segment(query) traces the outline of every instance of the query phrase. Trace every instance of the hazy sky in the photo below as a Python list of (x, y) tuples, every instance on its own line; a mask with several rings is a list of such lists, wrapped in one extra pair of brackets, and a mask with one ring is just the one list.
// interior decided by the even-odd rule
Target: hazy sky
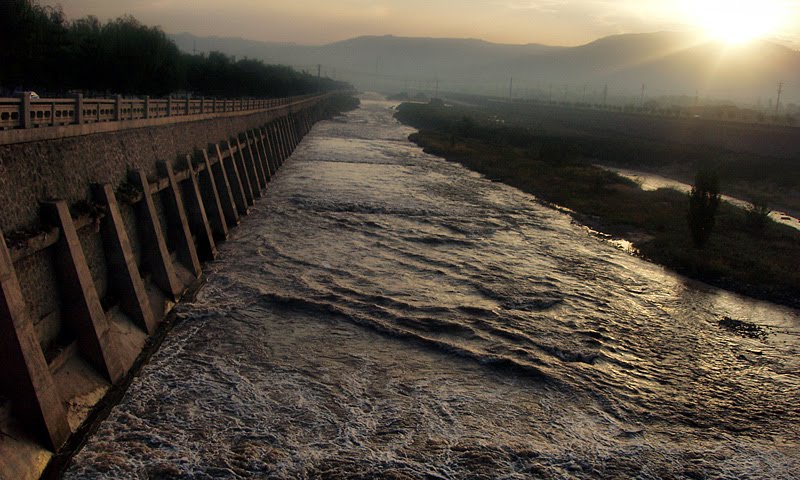
[[(745, 19), (751, 15), (748, 9), (766, 13), (776, 21), (770, 28), (773, 36), (796, 48), (800, 48), (800, 0), (666, 0), (318, 0), (62, 0), (58, 1), (40, 0), (45, 5), (61, 4), (68, 16), (73, 18), (91, 14), (104, 19), (130, 13), (146, 24), (159, 25), (169, 33), (189, 32), (201, 36), (234, 36), (266, 41), (286, 41), (307, 44), (319, 44), (364, 35), (392, 34), (406, 36), (467, 37), (505, 43), (541, 43), (555, 45), (578, 45), (609, 34), (675, 30), (702, 29), (715, 20), (706, 17), (721, 4), (727, 12), (737, 3)], [(764, 4), (769, 4), (773, 9), (765, 11)]]

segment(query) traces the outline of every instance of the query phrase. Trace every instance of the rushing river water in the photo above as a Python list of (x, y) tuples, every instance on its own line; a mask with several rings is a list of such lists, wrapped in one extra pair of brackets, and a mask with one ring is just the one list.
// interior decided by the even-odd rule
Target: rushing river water
[[(178, 306), (178, 323), (162, 347), (66, 473), (66, 478), (389, 478), (396, 479), (501, 478), (799, 478), (800, 464), (800, 312), (742, 297), (687, 280), (627, 254), (524, 193), (428, 155), (405, 139), (411, 131), (393, 120), (392, 104), (368, 98), (360, 109), (343, 118), (317, 124), (269, 187), (267, 194), (207, 269), (208, 280), (194, 303)], [(761, 336), (743, 336), (718, 324), (724, 317), (755, 323)]]

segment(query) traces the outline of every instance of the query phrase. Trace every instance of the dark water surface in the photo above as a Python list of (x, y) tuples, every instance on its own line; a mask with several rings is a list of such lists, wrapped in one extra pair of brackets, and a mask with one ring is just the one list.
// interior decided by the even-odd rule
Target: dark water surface
[[(208, 280), (195, 303), (179, 306), (179, 323), (120, 404), (75, 460), (66, 478), (584, 478), (800, 478), (800, 313), (794, 310), (744, 298), (689, 281), (629, 255), (572, 223), (569, 216), (539, 204), (533, 197), (423, 153), (405, 139), (411, 131), (392, 120), (392, 103), (366, 99), (361, 109), (338, 120), (318, 124), (269, 187), (268, 194), (207, 269)], [(750, 338), (719, 326), (724, 317), (755, 323), (768, 333), (766, 339)]]

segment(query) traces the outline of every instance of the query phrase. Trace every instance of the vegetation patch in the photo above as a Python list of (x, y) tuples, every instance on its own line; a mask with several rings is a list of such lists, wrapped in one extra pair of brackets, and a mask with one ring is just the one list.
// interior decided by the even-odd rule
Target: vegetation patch
[(91, 94), (164, 95), (176, 93), (227, 98), (242, 97), (274, 98), (349, 88), (346, 84), (295, 70), (288, 66), (267, 65), (260, 61), (246, 58), (240, 59), (217, 52), (205, 54), (182, 53), (160, 28), (143, 25), (130, 15), (103, 22), (93, 15), (69, 21), (59, 7), (42, 6), (36, 0), (3, 0), (0, 4), (0, 30), (3, 40), (0, 58), (0, 95), (18, 89), (37, 90), (41, 95), (56, 96), (78, 91)]
[(49, 232), (52, 227), (40, 224), (36, 224), (25, 228), (21, 228), (4, 234), (8, 249), (22, 248), (32, 239)]
[(335, 93), (320, 106), (323, 108), (322, 117), (326, 119), (330, 119), (343, 113), (357, 109), (360, 105), (360, 101), (357, 97), (344, 93)]
[(643, 257), (685, 275), (723, 288), (789, 305), (800, 306), (800, 269), (795, 268), (800, 254), (800, 232), (762, 217), (763, 226), (753, 228), (753, 212), (721, 202), (715, 210), (713, 229), (700, 247), (693, 239), (688, 220), (690, 201), (687, 195), (672, 189), (644, 191), (634, 182), (592, 164), (594, 159), (584, 154), (583, 140), (550, 133), (496, 116), (486, 116), (483, 111), (462, 107), (408, 103), (398, 107), (398, 120), (421, 130), (409, 138), (428, 152), (459, 163), (496, 181), (500, 181), (532, 194), (544, 201), (571, 209), (578, 221), (602, 232), (632, 241)]
[(756, 339), (765, 341), (769, 334), (768, 329), (750, 322), (725, 317), (718, 322), (719, 327), (743, 337)]

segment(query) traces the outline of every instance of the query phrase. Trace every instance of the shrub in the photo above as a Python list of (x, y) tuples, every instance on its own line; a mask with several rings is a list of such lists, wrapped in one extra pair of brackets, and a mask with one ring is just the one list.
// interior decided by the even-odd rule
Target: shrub
[(752, 233), (757, 235), (762, 233), (770, 221), (769, 216), (771, 210), (765, 201), (760, 199), (755, 199), (750, 202), (745, 211), (746, 224), (749, 231)]
[(689, 201), (688, 222), (692, 239), (696, 247), (701, 248), (705, 245), (710, 237), (715, 221), (715, 217), (720, 202), (719, 183), (718, 176), (715, 172), (708, 170), (701, 170), (696, 176), (694, 184), (689, 194)]

